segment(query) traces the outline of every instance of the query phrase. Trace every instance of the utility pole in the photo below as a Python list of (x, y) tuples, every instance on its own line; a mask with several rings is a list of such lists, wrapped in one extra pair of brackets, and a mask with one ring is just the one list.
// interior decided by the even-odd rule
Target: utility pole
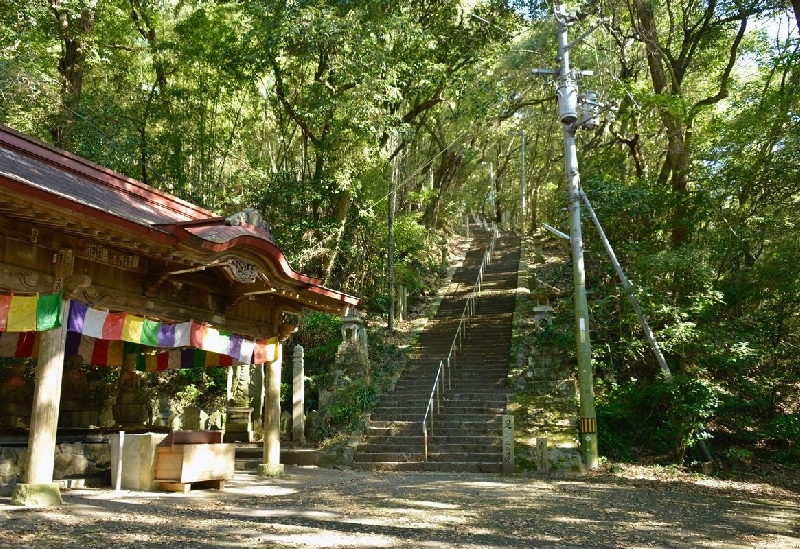
[(389, 141), (390, 145), (391, 171), (389, 186), (388, 207), (388, 277), (389, 309), (388, 314), (387, 329), (390, 333), (394, 331), (395, 301), (394, 259), (394, 227), (396, 186), (398, 177), (397, 140), (394, 134)]
[(523, 236), (527, 234), (526, 205), (526, 184), (525, 161), (525, 132), (523, 128), (521, 131), (521, 173), (520, 178), (521, 196), (521, 200), (522, 232)]
[(596, 468), (598, 464), (598, 440), (597, 423), (594, 400), (588, 306), (585, 287), (585, 272), (580, 211), (580, 182), (575, 134), (579, 127), (596, 128), (598, 124), (599, 105), (596, 92), (587, 92), (579, 98), (577, 80), (582, 75), (591, 75), (592, 71), (581, 71), (571, 68), (569, 55), (571, 48), (592, 33), (600, 24), (593, 26), (572, 43), (568, 42), (568, 28), (584, 17), (568, 10), (563, 3), (555, 6), (554, 14), (558, 24), (558, 41), (559, 69), (533, 69), (532, 73), (557, 75), (559, 80), (557, 91), (559, 114), (563, 127), (566, 193), (567, 197), (572, 261), (575, 310), (575, 328), (577, 351), (580, 404), (580, 437), (582, 458), (587, 468)]
[(490, 193), (491, 215), (491, 219), (495, 220), (497, 215), (496, 200), (495, 182), (493, 162), (489, 162), (490, 174)]

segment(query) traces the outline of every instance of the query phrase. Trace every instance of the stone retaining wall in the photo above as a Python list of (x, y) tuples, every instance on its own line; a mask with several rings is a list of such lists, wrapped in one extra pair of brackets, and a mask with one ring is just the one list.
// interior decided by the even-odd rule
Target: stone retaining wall
[[(69, 479), (93, 477), (103, 477), (110, 472), (111, 462), (110, 444), (106, 442), (94, 443), (74, 442), (57, 444), (55, 453), (54, 481)], [(19, 482), (24, 482), (27, 461), (28, 447), (8, 446), (0, 446), (0, 491), (5, 491)]]

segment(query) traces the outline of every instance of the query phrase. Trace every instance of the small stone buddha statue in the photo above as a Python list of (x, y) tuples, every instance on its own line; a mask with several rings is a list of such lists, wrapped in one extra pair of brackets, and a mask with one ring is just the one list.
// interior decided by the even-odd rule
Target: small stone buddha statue
[(99, 405), (91, 401), (89, 397), (89, 386), (86, 374), (83, 368), (83, 357), (79, 355), (72, 355), (66, 359), (62, 380), (62, 387), (59, 417), (59, 427), (85, 428), (97, 424), (99, 419)]
[(0, 424), (16, 426), (21, 423), (27, 425), (30, 419), (32, 403), (32, 391), (24, 375), (26, 368), (25, 362), (20, 361), (12, 364), (8, 369), (8, 376), (0, 382)]
[[(65, 370), (62, 379), (62, 409), (81, 409), (88, 392), (88, 383), (86, 375), (82, 368), (84, 358), (80, 355), (72, 355), (65, 362)], [(73, 404), (78, 406), (69, 406)]]
[(113, 414), (116, 421), (119, 425), (141, 426), (147, 421), (149, 415), (146, 397), (141, 389), (141, 382), (139, 374), (136, 370), (136, 354), (125, 354), (117, 386), (116, 403), (113, 408)]

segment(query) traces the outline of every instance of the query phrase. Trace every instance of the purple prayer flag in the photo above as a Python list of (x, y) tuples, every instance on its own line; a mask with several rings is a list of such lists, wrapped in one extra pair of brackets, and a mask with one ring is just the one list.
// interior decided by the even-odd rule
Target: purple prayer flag
[(70, 300), (70, 308), (67, 325), (68, 332), (74, 332), (79, 334), (83, 333), (84, 320), (89, 307), (90, 306), (74, 300)]
[[(65, 356), (68, 357), (79, 354), (79, 348), (81, 340), (81, 333), (74, 331), (68, 331), (66, 335), (65, 350)], [(72, 307), (71, 305), (70, 316), (70, 320), (72, 317)], [(73, 300), (72, 304), (76, 303)]]
[(241, 352), (241, 348), (243, 337), (237, 334), (231, 334), (228, 349), (225, 354), (239, 361), (239, 359)]
[(159, 327), (158, 334), (158, 347), (165, 347), (170, 348), (175, 347), (175, 342), (176, 324), (170, 324), (162, 323)]
[(180, 368), (184, 369), (185, 368), (192, 368), (194, 365), (194, 349), (188, 348), (190, 349), (181, 349), (181, 355)]

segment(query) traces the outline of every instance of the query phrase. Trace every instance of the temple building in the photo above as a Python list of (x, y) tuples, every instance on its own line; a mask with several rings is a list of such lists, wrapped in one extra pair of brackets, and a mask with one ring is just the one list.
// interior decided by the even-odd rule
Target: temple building
[(136, 380), (125, 372), (179, 368), (198, 365), (219, 366), (264, 365), (266, 400), (264, 419), (264, 467), (279, 469), (279, 441), (281, 341), (297, 328), (283, 319), (309, 309), (344, 315), (359, 304), (359, 299), (323, 286), (321, 280), (293, 271), (257, 211), (249, 209), (226, 218), (0, 125), (0, 356), (36, 359), (35, 384), (26, 409), (20, 383), (8, 382), (19, 424), (29, 423), (27, 486), (53, 487), (53, 457), (58, 426), (85, 426), (96, 420), (92, 410), (80, 409), (80, 397), (86, 386), (80, 375), (80, 364), (120, 368), (119, 394), (114, 413), (120, 425), (143, 414), (135, 397)]

